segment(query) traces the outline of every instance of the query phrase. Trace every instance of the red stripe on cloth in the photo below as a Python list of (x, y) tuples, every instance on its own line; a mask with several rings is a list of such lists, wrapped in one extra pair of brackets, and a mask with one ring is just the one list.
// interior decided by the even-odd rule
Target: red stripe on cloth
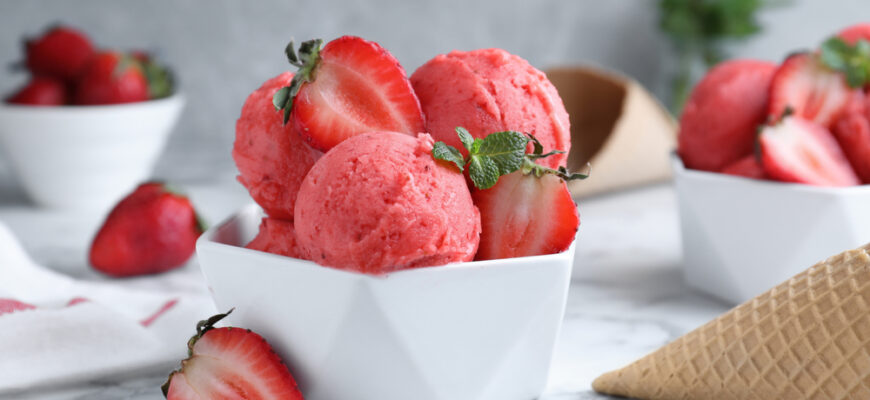
[(178, 299), (172, 299), (164, 304), (164, 305), (153, 314), (149, 317), (145, 319), (140, 322), (143, 326), (147, 327), (152, 324), (155, 320), (168, 311), (178, 303)]
[(18, 311), (36, 309), (36, 307), (30, 304), (24, 303), (17, 300), (6, 298), (0, 298), (0, 315), (11, 313)]

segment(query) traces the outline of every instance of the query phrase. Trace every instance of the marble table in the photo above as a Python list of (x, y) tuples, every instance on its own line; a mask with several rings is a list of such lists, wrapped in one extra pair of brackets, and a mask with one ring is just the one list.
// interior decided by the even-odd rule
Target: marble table
[[(579, 205), (582, 223), (579, 233), (573, 279), (564, 322), (553, 362), (548, 389), (542, 400), (607, 399), (591, 391), (590, 382), (601, 373), (621, 366), (653, 350), (726, 311), (729, 306), (688, 289), (682, 281), (680, 235), (673, 186), (665, 184), (581, 200)], [(83, 279), (101, 279), (84, 265), (87, 245), (102, 216), (97, 213), (75, 213), (39, 210), (29, 205), (14, 184), (0, 181), (0, 219), (14, 231), (34, 259), (45, 265)], [(115, 399), (152, 400), (163, 399), (159, 389), (168, 371), (154, 371), (136, 375), (83, 383), (75, 386), (49, 389), (15, 395), (15, 399)], [(239, 185), (229, 180), (183, 185), (207, 219), (216, 223), (250, 200)]]

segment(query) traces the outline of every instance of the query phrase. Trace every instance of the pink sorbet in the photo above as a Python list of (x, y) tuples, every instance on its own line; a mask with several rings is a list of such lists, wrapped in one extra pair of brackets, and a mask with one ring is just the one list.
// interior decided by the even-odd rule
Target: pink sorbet
[(330, 150), (311, 169), (300, 188), (295, 210), (295, 224), (298, 242), (308, 258), (323, 265), (373, 274), (380, 274), (408, 268), (438, 265), (472, 260), (478, 247), (481, 224), (479, 211), (474, 205), (464, 177), (454, 165), (435, 160), (431, 154), (434, 141), (427, 133), (417, 137), (391, 132), (372, 132), (349, 138)]
[[(427, 119), (429, 131), (434, 138), (465, 151), (455, 131), (457, 125), (466, 128), (475, 137), (483, 137), (494, 132), (512, 130), (532, 134), (542, 142), (545, 152), (556, 149), (568, 152), (570, 148), (570, 126), (568, 114), (556, 89), (543, 72), (533, 67), (525, 60), (500, 49), (483, 49), (466, 52), (454, 51), (445, 55), (438, 55), (416, 70), (410, 79)], [(541, 164), (551, 167), (564, 166), (567, 159), (567, 153), (539, 160)]]
[(276, 91), (289, 84), (293, 77), (293, 73), (285, 72), (267, 81), (258, 89), (248, 96), (236, 125), (236, 137), (232, 154), (240, 173), (237, 180), (248, 189), (251, 196), (264, 210), (271, 217), (292, 220), (297, 192), (307, 172), (322, 153), (308, 146), (290, 124), (283, 124), (282, 113), (276, 110), (272, 102), (272, 97)]
[(267, 217), (262, 219), (257, 236), (249, 243), (245, 247), (251, 249), (294, 258), (303, 258), (297, 242), (296, 235), (293, 222), (274, 218)]

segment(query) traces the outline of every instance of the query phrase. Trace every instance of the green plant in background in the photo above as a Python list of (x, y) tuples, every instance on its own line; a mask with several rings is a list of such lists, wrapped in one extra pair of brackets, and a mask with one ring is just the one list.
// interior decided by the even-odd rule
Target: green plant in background
[(672, 41), (678, 56), (678, 68), (672, 82), (671, 103), (671, 111), (679, 115), (694, 80), (693, 67), (700, 60), (707, 69), (725, 59), (727, 55), (723, 47), (730, 41), (745, 39), (761, 30), (756, 17), (757, 11), (765, 4), (765, 0), (659, 0), (660, 18), (660, 28)]

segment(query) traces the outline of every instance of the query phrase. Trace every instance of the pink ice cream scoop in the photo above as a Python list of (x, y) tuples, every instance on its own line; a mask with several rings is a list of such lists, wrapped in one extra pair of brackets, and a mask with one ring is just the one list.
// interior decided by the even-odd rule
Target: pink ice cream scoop
[(293, 222), (269, 217), (262, 218), (257, 236), (249, 243), (245, 247), (251, 249), (294, 258), (304, 258), (299, 248)]
[[(438, 55), (416, 70), (410, 79), (426, 116), (429, 130), (435, 140), (444, 142), (465, 151), (454, 130), (458, 125), (466, 128), (475, 137), (482, 138), (493, 132), (513, 130), (532, 134), (540, 140), (546, 152), (556, 149), (568, 152), (570, 148), (570, 126), (568, 114), (556, 89), (543, 72), (533, 67), (525, 60), (500, 49), (482, 49), (467, 52), (455, 51), (445, 55)], [(566, 164), (567, 153), (538, 160), (541, 164), (552, 167)]]
[(290, 84), (293, 74), (289, 72), (285, 72), (267, 81), (249, 96), (245, 102), (236, 125), (236, 135), (232, 155), (240, 172), (238, 179), (248, 190), (251, 196), (264, 210), (271, 217), (292, 220), (297, 191), (307, 172), (322, 153), (308, 146), (290, 124), (284, 125), (281, 112), (277, 111), (272, 103), (272, 97), (277, 90)]
[(295, 211), (295, 225), (298, 243), (309, 259), (324, 265), (367, 273), (378, 274), (409, 268), (438, 265), (472, 260), (478, 246), (481, 224), (479, 211), (474, 205), (464, 177), (454, 166), (434, 159), (431, 154), (433, 139), (426, 133), (417, 137), (391, 132), (373, 132), (351, 137), (330, 150), (310, 170), (299, 191)]

